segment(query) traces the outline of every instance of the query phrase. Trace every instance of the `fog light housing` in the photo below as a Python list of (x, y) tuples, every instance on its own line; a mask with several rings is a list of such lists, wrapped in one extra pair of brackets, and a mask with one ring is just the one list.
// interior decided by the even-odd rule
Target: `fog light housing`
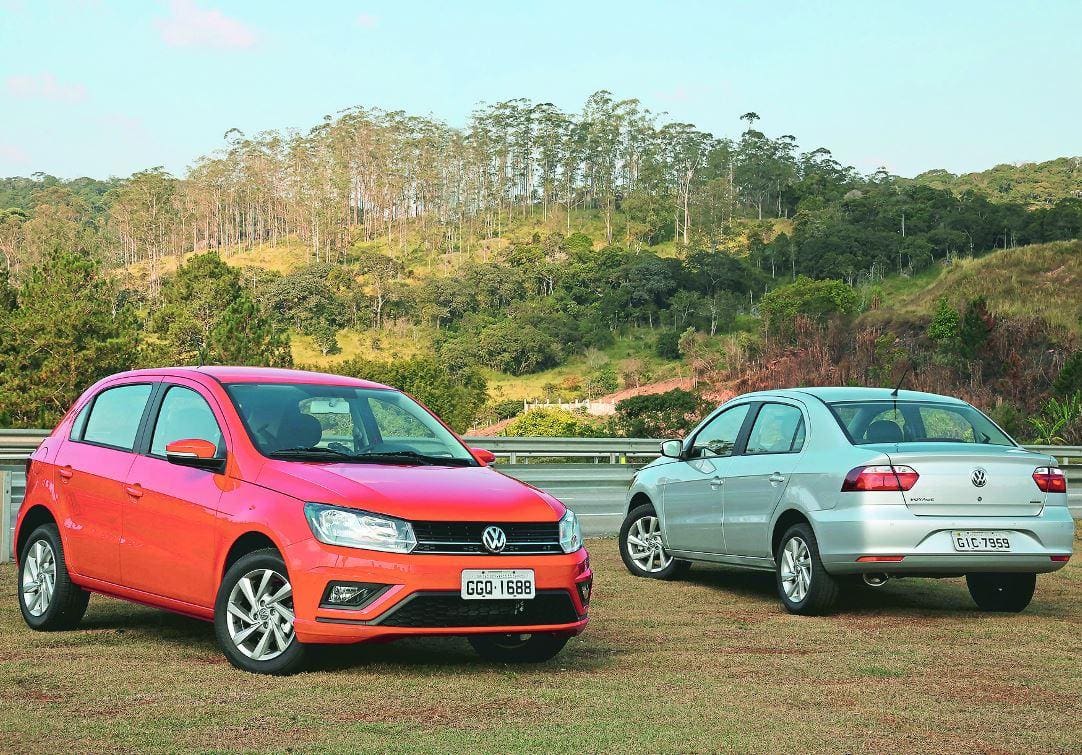
[(320, 607), (325, 608), (334, 608), (357, 609), (362, 608), (370, 603), (389, 589), (391, 585), (377, 583), (339, 582), (335, 581), (327, 584)]
[(580, 599), (584, 607), (589, 605), (592, 592), (592, 579), (589, 579), (582, 582), (577, 583), (577, 587), (580, 597)]

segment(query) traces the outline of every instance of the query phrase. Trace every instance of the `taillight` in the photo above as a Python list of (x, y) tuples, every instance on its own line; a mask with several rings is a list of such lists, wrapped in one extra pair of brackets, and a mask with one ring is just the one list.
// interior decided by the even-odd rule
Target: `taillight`
[(908, 491), (914, 486), (919, 478), (919, 474), (911, 467), (903, 465), (874, 465), (854, 468), (847, 475), (841, 489), (843, 492), (866, 491)]
[(1066, 493), (1066, 478), (1061, 468), (1053, 467), (1042, 467), (1036, 469), (1032, 476), (1037, 486), (1041, 491), (1049, 493)]

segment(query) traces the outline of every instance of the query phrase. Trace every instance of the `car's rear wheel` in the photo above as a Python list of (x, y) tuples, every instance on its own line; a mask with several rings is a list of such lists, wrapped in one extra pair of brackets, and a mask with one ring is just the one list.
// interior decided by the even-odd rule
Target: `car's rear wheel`
[(533, 634), (500, 634), (470, 635), (468, 640), (478, 654), (487, 661), (506, 663), (538, 663), (547, 661), (559, 654), (569, 640), (569, 636), (546, 633)]
[(1036, 573), (973, 573), (966, 575), (967, 586), (972, 597), (980, 610), (991, 612), (1020, 612), (1028, 606), (1034, 594), (1036, 582)]
[(632, 510), (625, 519), (619, 535), (619, 546), (622, 559), (627, 569), (636, 576), (665, 580), (675, 579), (690, 567), (690, 562), (674, 558), (666, 549), (662, 536), (659, 519), (652, 505), (644, 504)]
[(839, 582), (825, 570), (820, 558), (816, 538), (810, 526), (805, 523), (798, 523), (789, 528), (782, 537), (775, 555), (776, 565), (776, 580), (779, 597), (784, 607), (791, 613), (803, 615), (822, 615), (830, 612), (836, 604), (840, 593)]
[(40, 631), (54, 631), (70, 629), (76, 626), (85, 614), (90, 594), (70, 581), (63, 546), (56, 524), (44, 524), (35, 529), (25, 543), (20, 556), (19, 593), (19, 603), (24, 620), (32, 629)]
[(303, 667), (306, 647), (296, 639), (293, 624), (295, 616), (292, 590), (285, 564), (279, 553), (271, 548), (246, 554), (230, 567), (222, 581), (215, 606), (215, 632), (220, 645), (228, 660), (236, 667), (249, 672), (281, 675), (295, 673)]

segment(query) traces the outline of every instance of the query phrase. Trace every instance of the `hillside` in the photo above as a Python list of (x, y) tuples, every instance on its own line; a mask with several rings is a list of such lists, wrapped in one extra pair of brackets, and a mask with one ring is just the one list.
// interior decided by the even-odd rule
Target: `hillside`
[(1040, 163), (1001, 164), (985, 171), (956, 175), (944, 170), (929, 171), (915, 177), (913, 181), (941, 189), (948, 189), (957, 194), (967, 191), (976, 191), (986, 195), (993, 201), (1004, 202), (1014, 202), (1031, 207), (1049, 206), (1062, 199), (1082, 198), (1082, 157), (1064, 157)]
[(958, 259), (949, 266), (940, 266), (936, 272), (918, 277), (907, 285), (899, 278), (896, 293), (887, 295), (883, 310), (913, 314), (929, 314), (940, 298), (945, 298), (957, 308), (973, 298), (984, 297), (991, 311), (998, 314), (1042, 318), (1050, 323), (1077, 332), (1082, 331), (1082, 240), (1033, 245), (998, 251), (982, 257)]

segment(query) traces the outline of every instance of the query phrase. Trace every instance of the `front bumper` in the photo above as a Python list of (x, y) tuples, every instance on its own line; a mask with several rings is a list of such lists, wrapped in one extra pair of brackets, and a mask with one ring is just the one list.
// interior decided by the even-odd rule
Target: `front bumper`
[[(290, 545), (284, 553), (293, 589), (295, 619), (294, 628), (300, 642), (336, 644), (393, 639), (406, 636), (552, 632), (574, 635), (585, 630), (589, 603), (584, 603), (578, 585), (593, 582), (586, 549), (569, 554), (507, 556), (394, 554), (324, 545), (313, 538)], [(533, 569), (537, 596), (529, 601), (462, 601), (459, 597), (462, 569)], [(382, 583), (393, 585), (365, 607), (358, 609), (331, 608), (319, 606), (328, 583), (333, 581)], [(492, 623), (512, 614), (515, 623)]]
[[(816, 512), (812, 521), (824, 567), (832, 574), (875, 573), (946, 576), (977, 572), (1051, 572), (1062, 568), (1066, 561), (1051, 559), (1072, 554), (1075, 529), (1074, 521), (1067, 506), (1046, 506), (1039, 515), (1027, 517), (987, 517), (915, 516), (906, 505), (887, 505), (855, 506)], [(951, 530), (1012, 531), (1011, 553), (968, 553), (954, 551)], [(873, 556), (903, 556), (899, 562), (857, 562), (859, 558)]]

